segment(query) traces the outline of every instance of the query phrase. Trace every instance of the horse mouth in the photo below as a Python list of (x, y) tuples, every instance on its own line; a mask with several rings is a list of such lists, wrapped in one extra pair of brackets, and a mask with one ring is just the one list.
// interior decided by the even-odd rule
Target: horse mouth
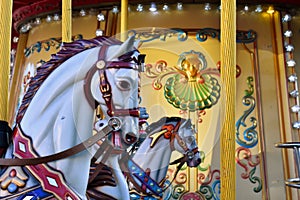
[(190, 167), (196, 167), (200, 165), (201, 163), (201, 159), (199, 156), (198, 158), (194, 158), (190, 160), (187, 161), (187, 165)]
[(128, 133), (126, 134), (124, 139), (122, 138), (121, 133), (120, 131), (115, 131), (117, 132), (113, 132), (113, 138), (112, 140), (115, 148), (121, 149), (126, 148), (126, 145), (130, 145), (136, 143), (138, 139), (135, 135), (134, 133)]
[(117, 131), (113, 133), (113, 141), (114, 147), (121, 148), (122, 148), (122, 145), (120, 133), (121, 132)]

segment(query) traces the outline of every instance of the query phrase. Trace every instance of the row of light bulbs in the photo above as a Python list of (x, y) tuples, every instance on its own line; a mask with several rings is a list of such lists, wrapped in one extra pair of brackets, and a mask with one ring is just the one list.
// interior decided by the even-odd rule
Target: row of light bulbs
[[(300, 123), (299, 119), (300, 109), (299, 92), (298, 87), (298, 78), (296, 73), (295, 72), (296, 61), (293, 58), (294, 47), (290, 42), (290, 38), (292, 38), (293, 34), (291, 30), (288, 29), (283, 31), (283, 35), (287, 40), (284, 45), (285, 45), (286, 66), (291, 69), (292, 73), (287, 77), (288, 82), (292, 83), (293, 85), (293, 90), (289, 91), (289, 95), (293, 98), (295, 98), (295, 105), (291, 106), (291, 112), (297, 114), (297, 120), (293, 122), (292, 123), (292, 127), (295, 129), (300, 129)], [(289, 14), (285, 14), (282, 18), (282, 22), (284, 23), (288, 23), (292, 20), (292, 16)]]
[[(20, 31), (21, 33), (25, 33), (29, 31), (32, 27), (40, 25), (42, 22), (42, 18), (40, 17), (38, 17), (34, 20), (29, 22), (20, 27)], [(97, 20), (100, 21), (105, 21), (105, 17), (102, 12), (97, 14), (95, 10), (93, 9), (87, 12), (86, 10), (82, 9), (78, 12), (79, 17), (80, 16), (83, 17), (89, 14), (90, 15), (97, 15)], [(61, 15), (60, 15), (56, 13), (52, 15), (48, 14), (44, 19), (47, 23), (53, 22), (57, 22), (61, 20)], [(116, 6), (115, 5), (112, 9), (113, 14), (114, 13), (118, 13), (119, 11), (118, 7)], [(14, 41), (12, 42), (18, 42), (17, 38), (16, 38), (12, 40)]]
[[(152, 12), (154, 12), (158, 11), (158, 7), (154, 2), (152, 3), (151, 3), (148, 10)], [(209, 11), (213, 9), (213, 5), (210, 3), (205, 3), (203, 9), (205, 11)], [(136, 11), (138, 12), (142, 12), (145, 11), (144, 5), (142, 4), (138, 4), (136, 7)], [(256, 6), (253, 11), (259, 13), (263, 12), (263, 8), (262, 5), (256, 5)], [(164, 11), (168, 11), (170, 10), (170, 6), (166, 3), (162, 5), (161, 9)], [(183, 4), (180, 1), (178, 4), (177, 2), (176, 9), (179, 10), (183, 10), (184, 8)], [(245, 5), (241, 11), (246, 12), (250, 11), (250, 7), (247, 5)], [(220, 10), (221, 10), (221, 6), (218, 6), (217, 9)]]
[[(147, 5), (147, 7), (150, 12), (158, 12), (160, 7), (163, 11), (168, 11), (171, 9), (171, 5), (165, 4), (161, 6), (156, 5), (158, 4), (152, 3), (149, 5), (138, 4), (135, 6), (129, 6), (128, 9), (130, 11), (134, 10), (133, 7), (135, 7), (135, 11), (138, 12), (142, 12), (146, 10), (145, 8)], [(21, 33), (25, 33), (29, 31), (32, 27), (41, 24), (42, 20), (40, 17), (39, 17), (34, 20), (21, 26), (20, 31)], [(264, 9), (262, 5), (256, 5), (254, 9), (250, 9), (249, 5), (245, 5), (240, 11), (244, 13), (252, 11), (251, 10), (257, 13), (260, 13), (264, 11)], [(47, 15), (45, 19), (45, 21), (49, 23), (55, 21), (59, 21), (61, 20), (61, 16), (57, 13), (53, 15)], [(82, 9), (78, 12), (79, 16), (86, 16), (87, 14), (94, 15), (96, 14), (94, 9), (89, 10), (91, 11), (84, 10), (86, 9)], [(209, 11), (213, 9), (213, 4), (207, 3), (205, 3), (203, 7), (204, 11)], [(176, 4), (176, 10), (180, 11), (184, 9), (184, 4), (180, 2)], [(112, 13), (116, 13), (120, 12), (118, 6), (113, 6), (112, 10)], [(101, 34), (101, 31), (97, 30), (96, 34), (98, 37), (100, 32)], [(99, 20), (99, 13), (96, 18), (100, 21), (104, 16)], [(221, 11), (221, 9), (220, 5), (216, 8)], [(15, 43), (18, 40), (14, 40)]]

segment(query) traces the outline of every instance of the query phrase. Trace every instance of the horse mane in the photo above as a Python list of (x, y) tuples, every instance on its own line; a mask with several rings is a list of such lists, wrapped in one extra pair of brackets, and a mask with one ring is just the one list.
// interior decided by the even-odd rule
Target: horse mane
[[(185, 119), (180, 117), (162, 117), (161, 119), (156, 122), (153, 123), (149, 125), (146, 129), (147, 134), (150, 134), (151, 133), (158, 128), (161, 128), (163, 125), (175, 122), (176, 123), (181, 122), (181, 124), (185, 123), (185, 128), (186, 126), (190, 126), (192, 125), (190, 120)], [(187, 122), (187, 123), (184, 122), (188, 121)]]
[(70, 43), (63, 43), (61, 49), (57, 53), (52, 55), (49, 61), (45, 63), (37, 69), (36, 75), (31, 79), (29, 83), (29, 87), (24, 96), (16, 117), (16, 123), (20, 123), (31, 101), (34, 97), (38, 90), (42, 84), (52, 72), (56, 69), (64, 62), (68, 59), (85, 50), (105, 45), (120, 45), (122, 42), (116, 39), (109, 37), (104, 36), (100, 36), (89, 40), (83, 40), (85, 39), (75, 41)]

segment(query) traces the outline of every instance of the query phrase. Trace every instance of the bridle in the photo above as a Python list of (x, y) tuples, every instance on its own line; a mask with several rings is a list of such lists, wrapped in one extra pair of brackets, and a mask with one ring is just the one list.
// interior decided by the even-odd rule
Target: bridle
[(175, 126), (172, 124), (167, 124), (163, 126), (162, 127), (160, 132), (152, 134), (150, 137), (152, 138), (152, 141), (150, 147), (153, 147), (159, 138), (162, 136), (166, 139), (169, 139), (170, 141), (170, 146), (172, 151), (176, 150), (175, 149), (175, 140), (177, 140), (178, 145), (184, 150), (185, 154), (184, 154), (186, 158), (191, 159), (192, 159), (197, 152), (199, 152), (197, 147), (191, 150), (189, 150), (184, 140), (178, 133), (181, 123), (181, 121), (178, 121)]
[[(99, 88), (102, 94), (104, 100), (107, 107), (107, 113), (110, 117), (129, 116), (135, 117), (139, 117), (139, 108), (117, 109), (115, 108), (112, 96), (112, 91), (111, 86), (107, 77), (106, 69), (129, 69), (136, 70), (140, 72), (144, 72), (144, 61), (145, 55), (142, 54), (138, 55), (138, 58), (132, 58), (131, 60), (121, 61), (106, 61), (105, 58), (107, 50), (109, 46), (104, 45), (100, 48), (98, 56), (98, 60), (89, 71), (85, 79), (84, 91), (89, 103), (92, 108), (96, 108), (99, 103), (94, 100), (91, 93), (90, 86), (93, 75), (98, 71), (99, 77)], [(129, 62), (133, 61), (136, 63)]]
[[(107, 69), (128, 69), (135, 70), (140, 72), (144, 71), (144, 61), (145, 55), (139, 54), (137, 58), (133, 56), (130, 57), (130, 54), (134, 54), (135, 50), (127, 53), (127, 59), (126, 57), (124, 61), (106, 61), (105, 56), (106, 58), (107, 49), (110, 47), (107, 45), (103, 45), (100, 49), (98, 55), (98, 59), (93, 66), (89, 71), (86, 76), (84, 88), (85, 94), (91, 107), (96, 109), (101, 110), (99, 103), (93, 97), (91, 93), (91, 80), (94, 75), (98, 70), (99, 78), (99, 89), (105, 102), (107, 109), (107, 113), (109, 117), (114, 118), (122, 116), (129, 116), (137, 118), (141, 117), (140, 116), (139, 107), (136, 107), (124, 109), (117, 109), (115, 106), (113, 101), (112, 88), (107, 76)], [(136, 141), (136, 137), (132, 137), (128, 134), (128, 142), (126, 137), (125, 143), (131, 144), (132, 142)], [(118, 132), (112, 132), (112, 137), (114, 138)], [(126, 54), (122, 56), (124, 57), (126, 56)], [(97, 117), (102, 118), (97, 115)], [(117, 122), (121, 121), (119, 119)]]

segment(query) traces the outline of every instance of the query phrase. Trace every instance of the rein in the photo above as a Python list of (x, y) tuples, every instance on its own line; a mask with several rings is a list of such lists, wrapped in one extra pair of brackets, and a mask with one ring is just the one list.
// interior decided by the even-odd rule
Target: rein
[[(16, 166), (35, 165), (55, 161), (69, 157), (78, 153), (92, 146), (98, 142), (100, 140), (112, 132), (118, 130), (114, 126), (115, 123), (109, 123), (105, 126), (94, 135), (89, 138), (83, 142), (75, 146), (60, 152), (47, 156), (34, 158), (20, 159), (8, 159), (0, 158), (0, 166)], [(21, 131), (21, 127), (19, 125), (14, 129), (14, 133), (19, 130)], [(113, 118), (111, 119), (115, 120), (119, 119)]]

